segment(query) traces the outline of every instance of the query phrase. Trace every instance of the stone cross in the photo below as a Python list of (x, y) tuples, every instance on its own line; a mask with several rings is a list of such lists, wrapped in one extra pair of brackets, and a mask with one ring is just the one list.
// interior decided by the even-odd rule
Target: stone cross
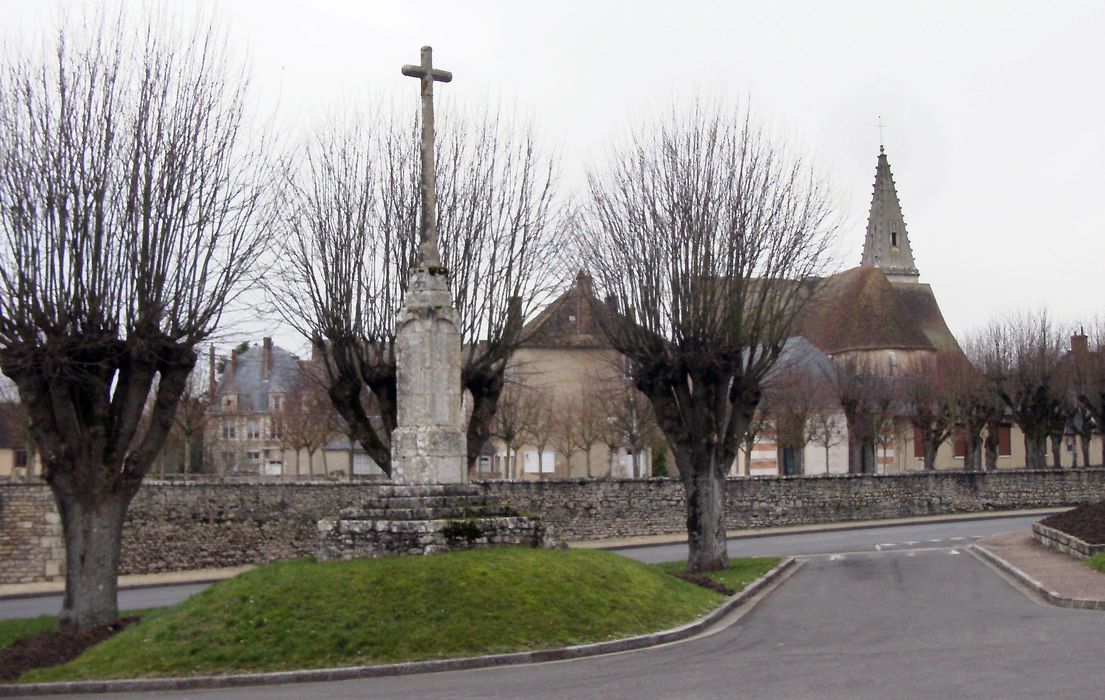
[(450, 72), (432, 68), (432, 48), (424, 45), (421, 49), (421, 65), (404, 65), (401, 70), (404, 76), (420, 78), (422, 103), (421, 158), (422, 171), (421, 180), (421, 211), (420, 234), (421, 251), (419, 265), (425, 267), (435, 267), (440, 266), (438, 243), (436, 205), (436, 177), (434, 157), (434, 135), (433, 82), (450, 82), (453, 76)]

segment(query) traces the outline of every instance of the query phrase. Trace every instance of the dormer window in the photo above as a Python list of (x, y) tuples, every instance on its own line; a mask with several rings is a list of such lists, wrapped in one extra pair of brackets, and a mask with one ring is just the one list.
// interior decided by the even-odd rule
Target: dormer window
[(891, 231), (891, 241), (892, 247), (898, 247), (898, 235), (896, 231)]

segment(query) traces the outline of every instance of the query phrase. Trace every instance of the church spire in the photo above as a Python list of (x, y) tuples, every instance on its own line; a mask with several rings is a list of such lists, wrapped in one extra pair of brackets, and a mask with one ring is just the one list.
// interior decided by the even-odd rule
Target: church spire
[(884, 148), (880, 145), (874, 188), (862, 258), (861, 267), (881, 267), (891, 282), (915, 282), (920, 275), (915, 265), (902, 212), (889, 164)]

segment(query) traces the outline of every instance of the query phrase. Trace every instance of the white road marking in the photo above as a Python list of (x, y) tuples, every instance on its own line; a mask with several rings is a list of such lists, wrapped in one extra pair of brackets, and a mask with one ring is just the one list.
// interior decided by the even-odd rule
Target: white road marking
[(966, 539), (967, 538), (961, 537), (953, 537), (949, 539), (953, 541), (962, 541)]
[(885, 546), (880, 544), (881, 545), (875, 545), (876, 552), (877, 551), (882, 551), (882, 547)]
[(828, 557), (830, 561), (834, 561), (843, 560), (844, 556), (839, 554), (835, 554)]
[(918, 541), (907, 541), (903, 544), (910, 546), (920, 544), (920, 542)]
[(926, 542), (935, 543), (945, 541), (941, 539), (928, 539), (930, 540), (926, 540)]
[(891, 547), (900, 546), (896, 543), (885, 543), (877, 546), (881, 547)]
[(948, 554), (957, 555), (960, 553), (959, 550), (955, 549), (951, 549)]
[(908, 557), (913, 557), (915, 556), (915, 552), (914, 551), (910, 551), (906, 553), (907, 558)]

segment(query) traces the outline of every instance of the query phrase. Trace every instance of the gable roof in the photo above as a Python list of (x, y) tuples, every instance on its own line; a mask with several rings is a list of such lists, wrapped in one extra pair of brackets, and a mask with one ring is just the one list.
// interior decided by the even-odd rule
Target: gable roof
[(522, 329), (522, 347), (610, 348), (594, 313), (606, 306), (593, 295), (592, 278), (584, 271), (580, 271), (571, 287), (547, 306)]

